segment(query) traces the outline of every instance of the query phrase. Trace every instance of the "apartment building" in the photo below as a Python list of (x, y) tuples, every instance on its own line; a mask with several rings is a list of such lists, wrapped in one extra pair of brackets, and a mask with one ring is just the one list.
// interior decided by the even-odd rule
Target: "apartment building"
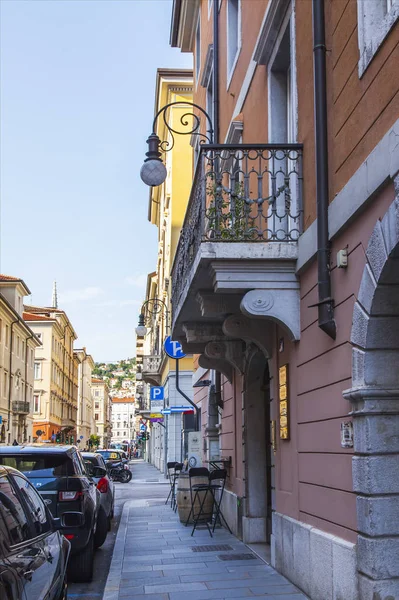
[(90, 436), (95, 432), (93, 401), (91, 390), (92, 372), (95, 366), (92, 356), (88, 354), (86, 348), (74, 350), (74, 354), (77, 358), (78, 362), (78, 399), (77, 422), (77, 440), (80, 448), (87, 447)]
[(33, 417), (34, 396), (33, 392), (34, 374), (34, 357), (36, 348), (40, 347), (40, 342), (23, 318), (23, 305), (24, 297), (31, 294), (23, 280), (19, 278), (0, 274), (0, 418), (0, 443), (10, 444), (16, 440), (20, 443), (25, 442), (31, 442), (34, 436)]
[(55, 441), (75, 443), (77, 439), (78, 381), (78, 361), (73, 352), (73, 344), (77, 337), (76, 333), (66, 313), (56, 306), (48, 307), (41, 307), (24, 305), (23, 318), (41, 342), (41, 346), (36, 348), (34, 362), (34, 389), (33, 412), (34, 439), (38, 441)]
[(91, 393), (93, 405), (95, 432), (94, 433), (100, 437), (100, 447), (107, 448), (111, 440), (111, 400), (107, 383), (103, 379), (92, 378), (91, 385)]
[(136, 432), (135, 429), (135, 398), (131, 396), (122, 398), (114, 397), (112, 398), (111, 409), (112, 435), (111, 442), (127, 442), (131, 443), (134, 441)]
[(397, 0), (302, 1), (291, 0), (174, 0), (170, 44), (194, 55), (194, 110), (200, 122), (199, 133), (206, 134), (208, 118), (213, 122), (211, 142), (200, 145), (192, 135), (195, 157), (186, 215), (171, 272), (172, 336), (189, 352), (196, 354), (198, 367), (193, 378), (195, 400), (201, 411), (204, 460), (217, 456), (228, 470), (228, 486), (222, 509), (232, 529), (248, 543), (269, 544), (272, 564), (314, 600), (399, 598), (398, 525), (399, 399), (399, 299), (398, 295), (399, 219), (399, 78), (399, 4)]

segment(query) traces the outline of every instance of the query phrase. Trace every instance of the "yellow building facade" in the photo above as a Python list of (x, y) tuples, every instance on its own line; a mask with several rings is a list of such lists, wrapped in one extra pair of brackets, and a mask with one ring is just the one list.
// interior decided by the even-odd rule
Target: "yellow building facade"
[[(160, 414), (151, 412), (150, 397), (150, 386), (163, 386), (165, 395), (165, 406), (179, 406), (189, 404), (177, 390), (175, 385), (176, 369), (175, 360), (168, 358), (163, 349), (163, 342), (170, 333), (170, 275), (184, 217), (192, 181), (193, 151), (191, 135), (173, 135), (173, 131), (187, 133), (191, 127), (193, 117), (191, 104), (192, 100), (192, 71), (160, 69), (157, 72), (155, 114), (166, 105), (171, 104), (165, 114), (165, 119), (161, 115), (156, 124), (156, 132), (166, 150), (162, 158), (167, 170), (167, 176), (163, 185), (151, 188), (149, 199), (148, 220), (158, 228), (158, 257), (155, 271), (148, 275), (144, 312), (147, 334), (137, 338), (137, 367), (136, 398), (142, 418), (147, 418), (147, 430), (150, 434), (148, 441), (141, 443), (147, 459), (163, 472), (167, 461), (181, 460), (184, 423), (180, 414), (167, 416), (162, 424), (151, 420), (151, 415)], [(179, 361), (180, 386), (184, 393), (190, 395), (193, 366), (192, 355)], [(172, 128), (172, 133), (165, 124), (165, 120)]]

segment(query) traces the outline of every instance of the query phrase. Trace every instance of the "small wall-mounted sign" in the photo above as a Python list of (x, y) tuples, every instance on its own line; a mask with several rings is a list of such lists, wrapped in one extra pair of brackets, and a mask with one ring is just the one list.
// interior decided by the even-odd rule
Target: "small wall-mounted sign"
[(341, 422), (341, 446), (344, 448), (353, 448), (354, 442), (353, 428), (353, 424), (352, 421), (343, 421), (345, 422)]
[(279, 385), (278, 389), (279, 399), (279, 411), (280, 433), (280, 439), (289, 440), (289, 407), (288, 384), (288, 365), (284, 365), (279, 368)]

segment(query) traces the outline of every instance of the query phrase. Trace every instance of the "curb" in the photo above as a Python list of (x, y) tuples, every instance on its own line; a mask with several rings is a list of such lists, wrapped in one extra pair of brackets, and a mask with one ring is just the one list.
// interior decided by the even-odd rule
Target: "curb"
[(124, 504), (121, 518), (113, 551), (111, 563), (104, 591), (103, 600), (118, 600), (121, 582), (122, 571), (124, 556), (124, 551), (129, 518), (130, 509), (133, 508), (147, 507), (146, 500), (127, 500)]

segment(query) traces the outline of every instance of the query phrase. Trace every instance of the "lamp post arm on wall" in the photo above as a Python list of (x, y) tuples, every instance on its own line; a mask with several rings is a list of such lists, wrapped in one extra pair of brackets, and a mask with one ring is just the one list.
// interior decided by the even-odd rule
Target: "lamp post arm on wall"
[[(191, 102), (181, 101), (177, 101), (164, 105), (156, 114), (153, 121), (152, 132), (147, 140), (148, 149), (144, 163), (140, 171), (141, 178), (145, 184), (151, 187), (161, 185), (165, 180), (167, 175), (167, 171), (165, 166), (161, 159), (161, 154), (173, 149), (175, 142), (175, 135), (194, 135), (200, 137), (200, 143), (208, 142), (212, 144), (214, 140), (214, 130), (212, 120), (209, 115), (201, 106)], [(180, 118), (179, 128), (170, 124), (167, 117), (168, 109), (175, 106), (186, 107), (192, 107), (201, 113), (205, 118), (208, 127), (205, 134), (200, 131), (201, 120), (199, 115), (189, 111), (184, 113)], [(156, 132), (156, 127), (158, 120), (161, 116), (169, 134), (169, 139), (161, 141)]]
[(139, 317), (138, 323), (138, 327), (136, 327), (136, 335), (139, 337), (144, 337), (147, 332), (147, 326), (150, 318), (157, 314), (164, 313), (165, 317), (165, 327), (167, 334), (169, 330), (169, 312), (168, 308), (166, 304), (162, 299), (156, 298), (152, 298), (145, 301), (142, 305)]

